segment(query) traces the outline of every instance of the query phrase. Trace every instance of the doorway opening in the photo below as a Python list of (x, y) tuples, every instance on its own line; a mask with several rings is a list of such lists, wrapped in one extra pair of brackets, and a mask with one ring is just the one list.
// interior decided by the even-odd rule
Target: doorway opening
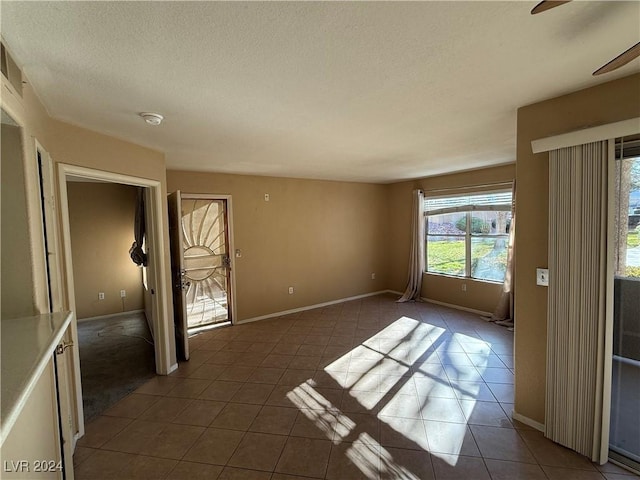
[[(146, 266), (133, 263), (129, 250), (136, 236), (136, 226), (144, 224), (144, 195), (147, 188), (107, 182), (88, 181), (82, 178), (68, 176), (67, 187), (75, 294), (83, 400), (84, 420), (88, 421), (104, 412), (112, 405), (155, 375), (154, 345), (151, 327), (152, 318), (150, 305), (151, 299), (143, 281)], [(139, 229), (139, 236), (144, 237), (144, 229)]]
[(233, 251), (231, 196), (219, 195), (183, 194), (178, 191), (169, 195), (169, 220), (170, 234), (177, 351), (182, 359), (189, 360), (188, 337), (204, 330), (232, 324), (234, 319), (233, 257), (229, 253)]

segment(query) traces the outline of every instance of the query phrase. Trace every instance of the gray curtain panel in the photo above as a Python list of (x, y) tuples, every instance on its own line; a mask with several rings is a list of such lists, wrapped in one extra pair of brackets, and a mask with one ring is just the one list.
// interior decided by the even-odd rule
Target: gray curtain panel
[(509, 231), (509, 239), (507, 257), (507, 262), (505, 276), (502, 293), (499, 302), (492, 315), (488, 320), (495, 321), (499, 324), (506, 326), (513, 326), (514, 322), (514, 284), (513, 280), (514, 272), (514, 255), (516, 219), (516, 187), (514, 182), (512, 190), (512, 216)]
[(409, 271), (407, 287), (404, 293), (398, 302), (416, 301), (420, 301), (422, 284), (422, 277), (425, 267), (425, 252), (424, 248), (425, 234), (424, 195), (423, 191), (418, 189), (413, 192), (411, 237), (412, 241), (411, 246), (409, 262)]
[(147, 256), (142, 247), (144, 241), (145, 231), (145, 216), (144, 189), (138, 186), (137, 190), (136, 209), (134, 223), (134, 241), (129, 251), (129, 255), (134, 263), (139, 266), (147, 266)]
[(608, 152), (606, 140), (551, 151), (549, 155), (550, 187), (549, 196), (549, 278), (548, 301), (545, 436), (596, 461), (601, 457), (600, 445), (603, 396), (605, 311), (606, 307), (607, 204)]

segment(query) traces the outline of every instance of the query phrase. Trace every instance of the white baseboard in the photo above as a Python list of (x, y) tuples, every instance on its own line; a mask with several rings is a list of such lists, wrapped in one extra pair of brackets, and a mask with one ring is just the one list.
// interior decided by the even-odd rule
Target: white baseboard
[[(337, 304), (386, 293), (395, 294), (402, 296), (402, 292), (388, 289), (340, 299), (288, 310), (276, 312), (269, 314), (250, 318), (233, 322), (237, 325), (248, 323), (276, 317), (300, 312)], [(443, 306), (484, 316), (491, 316), (492, 314), (488, 312), (447, 303), (427, 298), (421, 297), (421, 300)]]
[[(386, 293), (396, 294), (402, 296), (403, 293), (388, 289), (369, 293), (335, 300), (307, 306), (273, 313), (237, 321), (233, 323), (239, 325), (276, 317), (300, 312), (337, 304)], [(448, 303), (443, 302), (432, 299), (421, 297), (423, 301), (447, 307), (472, 313), (484, 316), (491, 316), (492, 313)]]
[(512, 418), (537, 430), (543, 432), (545, 431), (545, 425), (529, 418), (523, 415), (518, 413), (514, 410), (512, 413)]
[(307, 306), (273, 313), (237, 321), (233, 323), (238, 325), (281, 316), (291, 314), (323, 307), (346, 302), (363, 298), (379, 295), (385, 293), (397, 293), (390, 290), (383, 290), (354, 296)]
[(136, 309), (138, 310), (134, 310), (123, 312), (121, 312), (110, 314), (98, 316), (90, 317), (79, 319), (77, 319), (78, 322), (82, 322), (96, 320), (105, 319), (109, 318), (122, 316), (139, 313), (144, 313), (144, 309)]
[(461, 306), (444, 302), (439, 301), (432, 299), (421, 297), (422, 300), (426, 302), (435, 304), (455, 309), (472, 313), (477, 314), (481, 316), (490, 316), (493, 314), (491, 313), (471, 308)]
[(167, 374), (167, 375), (170, 374), (178, 369), (178, 363), (174, 363), (176, 364), (171, 365)]

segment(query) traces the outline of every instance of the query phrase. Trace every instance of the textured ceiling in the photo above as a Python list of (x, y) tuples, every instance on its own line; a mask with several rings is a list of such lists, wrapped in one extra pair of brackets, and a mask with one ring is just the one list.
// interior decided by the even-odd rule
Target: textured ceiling
[[(640, 2), (573, 2), (534, 17), (528, 13), (536, 2), (360, 2), (350, 3), (328, 2), (2, 2), (1, 28), (4, 39), (53, 117), (164, 151), (168, 168), (297, 177), (383, 182), (512, 162), (515, 157), (516, 108), (639, 71), (639, 59), (605, 77), (593, 78), (591, 72), (640, 40)], [(143, 111), (160, 112), (167, 120), (159, 127), (148, 127), (136, 114)]]

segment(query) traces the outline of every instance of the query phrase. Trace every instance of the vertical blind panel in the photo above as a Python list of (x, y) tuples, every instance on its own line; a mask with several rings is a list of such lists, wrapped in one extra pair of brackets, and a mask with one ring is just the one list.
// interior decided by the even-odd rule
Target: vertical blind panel
[(598, 378), (602, 372), (597, 360), (601, 346), (600, 333), (605, 319), (604, 290), (606, 269), (607, 142), (595, 142), (590, 144), (550, 151), (549, 269), (547, 355), (547, 369), (545, 435), (554, 441), (594, 459), (599, 448), (599, 403)]

